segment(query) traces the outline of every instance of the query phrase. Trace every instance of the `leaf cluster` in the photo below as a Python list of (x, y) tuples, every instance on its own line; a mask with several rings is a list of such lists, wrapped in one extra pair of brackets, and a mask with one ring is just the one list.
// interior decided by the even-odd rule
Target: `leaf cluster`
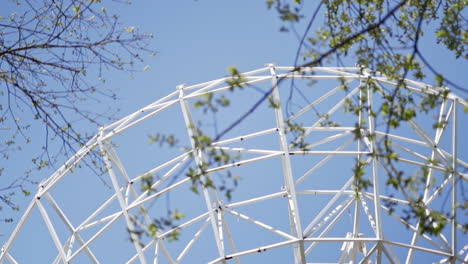
[[(370, 117), (382, 119), (387, 132), (415, 119), (419, 113), (428, 113), (446, 100), (450, 91), (443, 85), (449, 85), (455, 89), (466, 93), (467, 89), (450, 81), (432, 65), (421, 48), (421, 39), (429, 33), (440, 47), (449, 51), (455, 59), (464, 60), (468, 58), (467, 46), (468, 42), (468, 25), (464, 16), (468, 4), (466, 0), (409, 1), (405, 0), (396, 1), (384, 0), (357, 1), (345, 0), (326, 0), (314, 2), (315, 10), (305, 9), (302, 1), (266, 0), (267, 8), (275, 8), (281, 20), (290, 23), (290, 28), (294, 28), (295, 24), (307, 18), (307, 28), (302, 36), (296, 59), (296, 71), (304, 67), (318, 66), (331, 61), (343, 67), (342, 59), (353, 58), (362, 69), (361, 74), (370, 77), (362, 80), (361, 95), (358, 100), (347, 99), (345, 103), (345, 111), (357, 116), (367, 112)], [(435, 234), (441, 231), (445, 223), (442, 219), (451, 217), (440, 212), (427, 213), (425, 205), (420, 203), (421, 197), (413, 197), (408, 193), (415, 193), (424, 188), (426, 175), (425, 168), (421, 168), (421, 173), (409, 176), (396, 169), (395, 163), (399, 161), (399, 155), (394, 150), (392, 141), (387, 137), (378, 142), (374, 135), (364, 134), (365, 120), (355, 126), (354, 133), (356, 139), (367, 138), (375, 143), (373, 156), (385, 162), (388, 173), (387, 185), (404, 193), (409, 200), (414, 201), (406, 215), (413, 219), (421, 219), (421, 231)], [(409, 77), (433, 83), (438, 93), (429, 92), (419, 100), (415, 100), (415, 94), (406, 89), (408, 84), (405, 79)], [(356, 179), (355, 188), (359, 191), (367, 188), (372, 184), (364, 178), (366, 164), (358, 159), (353, 170)], [(383, 101), (378, 109), (370, 109), (367, 103), (368, 98), (366, 90), (383, 94)], [(387, 90), (379, 85), (369, 76), (384, 75), (396, 84), (396, 89)], [(443, 120), (434, 122), (435, 129), (444, 127), (447, 123)], [(323, 126), (334, 126), (335, 124), (326, 122), (326, 115)], [(300, 57), (304, 63), (297, 64)], [(364, 69), (376, 70), (371, 72)]]
[(229, 170), (225, 170), (224, 174), (219, 176), (220, 182), (216, 185), (209, 173), (207, 172), (210, 167), (215, 166), (221, 166), (229, 164), (235, 164), (240, 158), (240, 154), (233, 155), (222, 149), (212, 146), (212, 138), (203, 133), (201, 129), (193, 126), (192, 129), (194, 132), (192, 137), (195, 148), (191, 151), (192, 155), (198, 155), (203, 158), (202, 162), (193, 167), (189, 168), (186, 176), (192, 180), (191, 190), (195, 193), (199, 193), (198, 189), (200, 185), (203, 188), (212, 188), (217, 189), (224, 194), (229, 201), (232, 197), (232, 192), (236, 189), (240, 177), (237, 175), (233, 175)]

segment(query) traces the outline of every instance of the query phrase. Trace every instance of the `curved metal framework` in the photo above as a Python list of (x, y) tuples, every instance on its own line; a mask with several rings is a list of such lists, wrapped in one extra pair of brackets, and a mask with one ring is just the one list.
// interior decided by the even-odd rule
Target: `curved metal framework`
[[(121, 263), (223, 263), (282, 262), (284, 256), (297, 263), (464, 263), (468, 262), (466, 231), (456, 220), (467, 222), (463, 215), (447, 220), (446, 228), (438, 235), (421, 234), (418, 230), (419, 220), (405, 218), (404, 214), (410, 200), (421, 195), (429, 213), (435, 208), (456, 216), (457, 200), (463, 199), (463, 184), (468, 178), (468, 165), (459, 154), (460, 126), (467, 126), (466, 117), (458, 114), (467, 105), (466, 101), (452, 93), (433, 112), (423, 113), (396, 128), (389, 128), (373, 113), (381, 109), (382, 97), (395, 90), (396, 83), (377, 73), (355, 67), (344, 68), (318, 67), (292, 72), (294, 68), (269, 65), (263, 68), (241, 74), (244, 90), (230, 94), (229, 77), (190, 86), (182, 85), (174, 92), (104, 128), (52, 175), (41, 183), (39, 189), (13, 232), (2, 248), (0, 263), (28, 263), (27, 255), (32, 253), (28, 242), (44, 237), (33, 258), (42, 263), (110, 263), (109, 255), (118, 255)], [(231, 169), (243, 178), (231, 201), (227, 199), (215, 188), (203, 187), (199, 196), (190, 192), (191, 178), (183, 176), (188, 169), (204, 162), (207, 154), (197, 148), (193, 138), (201, 120), (209, 115), (192, 106), (194, 101), (207, 98), (207, 94), (231, 96), (247, 106), (230, 106), (225, 113), (235, 119), (248, 111), (247, 118), (223, 137), (211, 144), (211, 148), (242, 155), (233, 163), (210, 166), (203, 177), (220, 179), (219, 173)], [(125, 150), (126, 143), (116, 143), (146, 122), (171, 110), (168, 118), (152, 123), (152, 131), (163, 131), (179, 122), (185, 128), (186, 148), (152, 150), (158, 161), (144, 161), (149, 168), (133, 165), (144, 148)], [(384, 137), (391, 138), (392, 147), (398, 154), (394, 165), (408, 176), (418, 175), (423, 167), (426, 174), (424, 188), (404, 191), (385, 186), (390, 169), (383, 159), (373, 154)], [(149, 236), (141, 236), (134, 230), (144, 230), (158, 217), (165, 214), (168, 202), (186, 215), (176, 224)], [(97, 148), (107, 169), (103, 182), (112, 187), (87, 181), (84, 163)], [(438, 94), (444, 89), (408, 80), (404, 91), (417, 100), (424, 94)], [(357, 159), (367, 161), (364, 178), (370, 180), (371, 186), (363, 190), (356, 190), (353, 169)], [(286, 122), (295, 122), (304, 132), (301, 136), (308, 144), (305, 152), (290, 143), (302, 140), (287, 132)], [(350, 100), (362, 104), (359, 114), (345, 114), (346, 105)], [(255, 108), (244, 98), (268, 98), (263, 105)], [(293, 104), (299, 94), (304, 99), (294, 112), (286, 108), (286, 102)], [(142, 189), (138, 185), (148, 175), (152, 176), (151, 189)], [(356, 122), (362, 123), (362, 139), (354, 139)], [(68, 192), (74, 201), (71, 206), (64, 205)], [(223, 112), (219, 110), (218, 117), (225, 126), (230, 122), (220, 116)], [(267, 107), (269, 101), (277, 102), (281, 107)], [(133, 156), (133, 161), (126, 162), (122, 156)], [(42, 250), (52, 240), (54, 247)], [(123, 235), (131, 237), (130, 242), (122, 240)], [(261, 94), (244, 96), (247, 91)], [(434, 119), (443, 125), (433, 127)], [(72, 196), (74, 190), (84, 196)], [(376, 85), (367, 85), (370, 78)], [(172, 192), (171, 202), (165, 201)], [(177, 240), (169, 242), (175, 233)], [(240, 114), (228, 112), (238, 110)]]

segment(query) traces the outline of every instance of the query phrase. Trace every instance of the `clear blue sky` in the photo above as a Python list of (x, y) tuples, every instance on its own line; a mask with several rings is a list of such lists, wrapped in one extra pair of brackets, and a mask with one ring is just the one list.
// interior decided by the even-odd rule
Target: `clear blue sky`
[[(293, 64), (299, 41), (293, 33), (279, 33), (282, 24), (275, 11), (267, 9), (264, 1), (250, 1), (182, 0), (180, 1), (136, 1), (132, 5), (117, 4), (107, 7), (109, 14), (113, 12), (121, 15), (121, 19), (125, 24), (138, 27), (141, 31), (153, 33), (155, 37), (150, 45), (158, 54), (154, 57), (148, 56), (146, 61), (137, 67), (151, 66), (147, 71), (136, 73), (133, 79), (127, 74), (111, 72), (106, 75), (105, 87), (115, 89), (120, 100), (105, 107), (119, 108), (118, 117), (123, 117), (175, 90), (176, 86), (183, 83), (194, 84), (227, 76), (226, 69), (233, 64), (242, 71), (246, 71), (263, 67), (267, 63), (288, 66)], [(452, 61), (444, 50), (435, 47), (427, 38), (421, 46), (428, 57), (436, 62), (436, 68), (444, 72), (448, 78), (463, 86), (468, 82), (468, 74), (466, 61)], [(88, 175), (83, 179), (72, 179), (66, 184), (78, 186), (76, 190), (63, 190), (56, 192), (65, 205), (78, 208), (69, 211), (71, 215), (74, 210), (92, 210), (85, 205), (87, 201), (91, 202), (100, 191), (81, 191), (82, 184), (89, 185), (90, 190), (101, 186), (104, 194), (108, 191), (99, 180)], [(170, 115), (163, 124), (159, 123), (148, 131), (140, 131), (133, 136), (130, 132), (127, 139), (118, 142), (124, 147), (134, 144), (133, 150), (141, 149), (142, 153), (154, 151), (156, 147), (147, 145), (146, 135), (165, 129), (169, 126)], [(140, 157), (133, 153), (122, 153), (122, 159), (127, 161), (129, 173), (141, 173), (141, 166), (153, 158), (146, 156)], [(31, 253), (53, 248), (52, 240), (37, 240), (37, 248), (33, 249), (19, 249), (15, 251), (23, 256), (26, 264), (36, 257)], [(21, 211), (14, 215), (16, 221), (11, 224), (2, 224), (0, 244), (5, 241), (21, 215)], [(278, 189), (281, 183), (264, 181), (258, 182), (246, 180), (239, 184), (261, 184), (265, 190)], [(468, 158), (467, 141), (463, 137), (463, 132), (468, 129), (466, 123), (460, 130), (461, 136), (460, 156)], [(23, 170), (25, 160), (8, 161), (7, 167), (19, 174)], [(278, 263), (291, 260), (291, 251), (279, 251), (273, 258)], [(127, 249), (116, 249), (109, 245), (97, 243), (102, 250), (108, 250), (110, 256), (124, 251)], [(117, 226), (123, 229), (121, 233), (116, 232), (110, 237), (120, 243), (128, 238), (122, 226)], [(34, 175), (34, 180), (40, 180), (48, 177), (54, 171), (43, 170)], [(190, 203), (177, 201), (173, 195), (170, 200), (176, 205), (190, 212)], [(45, 228), (35, 230), (35, 226), (29, 226), (25, 229), (37, 235), (44, 234)], [(21, 210), (26, 208), (30, 198), (26, 198), (20, 202)], [(269, 217), (278, 217), (266, 208), (262, 213)], [(190, 194), (181, 194), (186, 199), (202, 199)], [(108, 255), (110, 263), (119, 263), (119, 259), (114, 259)], [(260, 240), (270, 241), (270, 237), (266, 233)], [(308, 3), (309, 15), (314, 8), (313, 4)], [(315, 208), (303, 215), (313, 214), (319, 209)], [(302, 33), (303, 24), (298, 26), (298, 33)], [(242, 188), (238, 193), (239, 197), (249, 196), (241, 193)], [(354, 66), (353, 59), (348, 59), (350, 66)], [(243, 243), (249, 243), (249, 239), (243, 237)], [(128, 247), (132, 252), (133, 248), (128, 242)], [(27, 151), (33, 151), (32, 147), (28, 147)], [(280, 225), (288, 222), (280, 220)], [(30, 242), (37, 239), (31, 237)], [(282, 230), (288, 230), (286, 225)]]

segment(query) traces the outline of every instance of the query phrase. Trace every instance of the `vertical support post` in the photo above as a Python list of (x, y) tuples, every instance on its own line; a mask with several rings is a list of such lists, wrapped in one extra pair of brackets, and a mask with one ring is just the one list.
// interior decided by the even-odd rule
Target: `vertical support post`
[(298, 207), (294, 182), (289, 154), (289, 150), (284, 123), (283, 113), (281, 107), (280, 97), (275, 68), (273, 64), (269, 64), (270, 69), (270, 73), (272, 77), (272, 87), (273, 91), (272, 94), (274, 102), (278, 107), (275, 108), (275, 114), (277, 125), (281, 151), (283, 152), (282, 160), (283, 172), (286, 190), (288, 194), (288, 202), (290, 222), (290, 226), (293, 236), (298, 238), (299, 242), (294, 245), (295, 263), (306, 263), (302, 230)]
[(127, 204), (125, 203), (125, 199), (121, 192), (120, 187), (118, 183), (117, 178), (112, 166), (110, 157), (108, 153), (101, 140), (103, 131), (102, 129), (99, 133), (100, 135), (98, 140), (98, 144), (103, 155), (104, 162), (109, 174), (110, 178), (120, 206), (126, 222), (127, 226), (129, 229), (131, 238), (136, 250), (141, 264), (146, 264), (146, 260), (143, 253), (142, 248), (138, 240), (138, 236), (132, 232), (135, 228), (132, 222), (129, 214), (127, 210)]
[[(431, 184), (432, 180), (433, 169), (429, 167), (423, 197), (423, 203), (427, 206), (429, 197)], [(442, 133), (445, 128), (445, 124), (443, 128), (439, 127), (437, 129), (434, 137), (434, 141), (435, 145), (431, 153), (431, 161), (434, 161), (436, 154), (435, 150), (438, 145), (441, 138)], [(443, 115), (445, 112), (446, 104), (446, 100), (444, 100), (440, 108), (438, 120), (439, 125), (443, 120)], [(414, 248), (409, 248), (405, 264), (413, 263), (412, 262), (414, 255)], [(419, 236), (419, 232), (414, 232), (411, 241), (411, 245), (414, 246), (417, 244)], [(420, 228), (420, 221), (419, 219), (416, 225), (416, 229), (419, 230)], [(425, 213), (430, 213), (427, 209)], [(452, 107), (453, 110), (453, 104)]]
[(452, 133), (452, 192), (452, 227), (451, 232), (452, 240), (451, 247), (452, 255), (451, 264), (455, 264), (457, 252), (457, 232), (456, 228), (457, 222), (457, 154), (458, 156), (457, 149), (457, 139), (458, 135), (457, 130), (457, 113), (458, 109), (457, 108), (458, 100), (455, 98), (453, 101), (453, 109), (452, 126), (453, 124)]
[[(160, 241), (159, 238), (156, 238), (155, 244), (154, 247), (154, 255), (153, 264), (158, 264), (159, 256), (159, 245)], [(159, 233), (157, 236), (158, 237)]]
[(220, 208), (219, 208), (215, 210), (217, 217), (218, 232), (220, 241), (224, 248), (224, 244), (223, 227), (223, 222), (222, 213)]
[[(181, 108), (186, 126), (188, 134), (193, 151), (193, 155), (197, 166), (201, 166), (205, 163), (202, 151), (196, 147), (196, 143), (194, 139), (195, 133), (194, 128), (195, 130), (193, 119), (188, 105), (184, 97), (184, 85), (180, 85), (176, 87), (179, 91), (179, 97)], [(222, 241), (220, 232), (218, 228), (216, 215), (214, 214), (213, 205), (208, 189), (205, 185), (207, 175), (202, 174), (200, 177), (202, 184), (203, 193), (208, 213), (209, 211), (210, 219), (219, 255), (223, 259), (225, 255), (225, 251), (223, 241)], [(215, 207), (221, 207), (218, 200), (215, 196), (216, 203)], [(222, 263), (227, 263), (224, 259)]]
[[(360, 201), (359, 199), (355, 199), (355, 208), (354, 215), (353, 232), (353, 236), (351, 237), (355, 238), (359, 236), (360, 215)], [(356, 255), (357, 251), (358, 243), (354, 242), (350, 242), (353, 244), (352, 247), (350, 259), (350, 263), (355, 264), (356, 262)]]
[[(368, 101), (368, 106), (369, 132), (371, 135), (371, 152), (373, 156), (372, 159), (372, 170), (374, 191), (374, 204), (376, 227), (376, 231), (377, 239), (382, 240), (383, 238), (381, 217), (381, 213), (380, 192), (379, 187), (378, 166), (376, 154), (375, 131), (375, 119), (373, 113), (373, 91), (367, 85)], [(378, 263), (380, 263), (382, 254), (380, 247), (378, 247), (377, 258)], [(371, 77), (367, 69), (363, 72), (365, 77)]]
[[(355, 199), (355, 209), (354, 213), (353, 232), (353, 236), (351, 237), (355, 238), (358, 237), (359, 233), (360, 217), (361, 212), (360, 209), (360, 199)], [(362, 129), (363, 125), (363, 111), (364, 107), (362, 103), (363, 89), (364, 85), (362, 80), (360, 80), (359, 91), (359, 112), (358, 119), (359, 129)], [(350, 258), (350, 262), (351, 264), (355, 264), (356, 263), (356, 259), (357, 249), (358, 243), (352, 242), (351, 241), (352, 245), (351, 254)], [(358, 145), (358, 152), (360, 153), (361, 152), (363, 148), (362, 146), (363, 142), (362, 143), (362, 138), (359, 138), (357, 143)], [(361, 154), (358, 154), (357, 158), (359, 163), (361, 158)], [(356, 195), (362, 195), (360, 194), (362, 193), (358, 194)], [(361, 134), (362, 136), (362, 132), (360, 132)]]

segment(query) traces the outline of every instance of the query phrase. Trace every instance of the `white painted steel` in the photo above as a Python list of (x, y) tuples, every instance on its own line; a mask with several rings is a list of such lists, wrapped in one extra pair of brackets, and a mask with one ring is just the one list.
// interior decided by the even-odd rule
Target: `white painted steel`
[[(357, 67), (318, 67), (299, 69), (268, 64), (263, 68), (243, 73), (245, 89), (231, 93), (227, 77), (194, 85), (180, 85), (176, 91), (105, 127), (53, 174), (41, 183), (37, 192), (21, 219), (2, 247), (0, 264), (21, 263), (21, 252), (31, 252), (19, 240), (40, 234), (29, 233), (28, 225), (43, 225), (51, 251), (47, 256), (55, 263), (106, 263), (103, 255), (111, 254), (116, 240), (108, 239), (116, 232), (132, 239), (123, 245), (131, 252), (118, 261), (125, 263), (200, 263), (202, 258), (208, 263), (228, 263), (279, 262), (286, 255), (291, 256), (287, 263), (466, 263), (468, 246), (462, 218), (455, 206), (461, 198), (461, 187), (467, 179), (468, 163), (460, 153), (464, 146), (459, 145), (460, 127), (467, 117), (458, 114), (468, 103), (451, 91), (441, 105), (428, 114), (444, 125), (433, 129), (429, 123), (416, 119), (405, 123), (405, 129), (390, 129), (382, 125), (382, 117), (376, 115), (384, 97), (399, 84), (375, 72)], [(182, 202), (199, 210), (153, 236), (137, 236), (136, 230), (145, 231), (153, 221), (162, 215), (161, 199), (170, 195), (175, 202), (181, 192), (188, 192), (193, 180), (184, 176), (189, 168), (199, 169), (209, 158), (207, 150), (197, 149), (194, 138), (200, 119), (208, 119), (192, 103), (211, 94), (242, 97), (250, 84), (280, 107), (259, 107), (252, 115), (259, 113), (260, 118), (273, 120), (268, 128), (254, 122), (241, 130), (234, 129), (211, 143), (211, 150), (242, 154), (241, 158), (222, 164), (210, 164), (200, 179), (203, 183), (218, 178), (218, 173), (236, 169), (251, 186), (240, 181), (240, 189), (247, 189), (248, 193), (234, 192), (232, 202), (222, 196), (220, 190), (201, 185), (202, 195)], [(455, 218), (447, 220), (447, 227), (440, 235), (419, 234), (420, 221), (404, 218), (401, 209), (391, 213), (388, 203), (396, 204), (404, 209), (418, 191), (389, 190), (385, 183), (392, 170), (377, 153), (380, 143), (386, 138), (392, 140), (392, 146), (399, 155), (393, 164), (406, 173), (424, 167), (428, 172), (421, 191), (427, 214), (435, 206), (445, 206)], [(160, 133), (177, 122), (182, 125), (188, 144), (171, 156), (163, 151), (154, 154), (162, 158), (135, 173), (122, 157), (128, 155), (113, 142), (174, 108), (180, 116), (171, 116), (171, 123), (159, 123), (155, 129)], [(92, 205), (94, 209), (77, 218), (80, 211), (62, 205), (63, 193), (67, 193), (67, 188), (82, 188), (85, 194), (87, 190), (103, 188), (95, 185), (67, 186), (64, 182), (83, 166), (86, 158), (98, 148), (102, 152), (94, 157), (105, 163), (109, 195)], [(312, 99), (303, 103), (293, 114), (284, 105), (289, 102), (290, 80), (300, 84), (301, 91)], [(373, 185), (364, 191), (356, 189), (352, 166), (358, 158), (370, 164), (364, 175)], [(435, 94), (448, 88), (431, 86), (416, 81), (405, 80), (406, 90), (413, 95)], [(362, 109), (357, 115), (342, 113), (349, 99), (358, 102)], [(304, 135), (295, 138), (285, 122), (294, 122), (303, 129)], [(137, 188), (147, 175), (155, 177), (148, 190)], [(100, 240), (111, 252), (99, 252), (95, 247)], [(364, 135), (360, 140), (354, 138), (356, 123), (361, 124), (360, 133)], [(233, 105), (229, 108), (244, 113), (250, 106)], [(307, 151), (293, 147), (303, 139), (307, 142)], [(343, 122), (343, 126), (325, 122), (332, 118)], [(169, 243), (171, 236), (180, 232), (181, 238)], [(371, 90), (367, 83), (369, 79), (377, 85)], [(46, 252), (34, 251), (39, 259)], [(345, 92), (341, 88), (343, 83), (349, 87)], [(268, 238), (266, 242), (256, 242), (263, 237)], [(229, 126), (221, 116), (224, 127)]]

